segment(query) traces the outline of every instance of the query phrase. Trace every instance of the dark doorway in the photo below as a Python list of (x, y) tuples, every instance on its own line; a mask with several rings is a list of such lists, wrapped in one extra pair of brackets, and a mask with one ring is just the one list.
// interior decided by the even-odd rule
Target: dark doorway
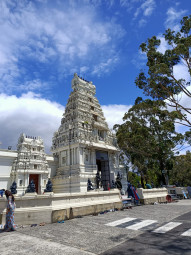
[(29, 177), (29, 184), (31, 180), (33, 180), (35, 185), (35, 188), (38, 195), (39, 189), (39, 175), (37, 174), (30, 174)]
[(97, 151), (96, 154), (96, 162), (99, 173), (101, 173), (101, 183), (103, 187), (104, 190), (108, 190), (108, 189), (110, 186), (110, 173), (109, 164), (108, 153), (103, 151)]

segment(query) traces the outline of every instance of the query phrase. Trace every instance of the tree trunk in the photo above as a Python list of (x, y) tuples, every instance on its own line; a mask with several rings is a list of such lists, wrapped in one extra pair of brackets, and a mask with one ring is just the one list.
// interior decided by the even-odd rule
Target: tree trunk
[(144, 176), (142, 172), (141, 173), (141, 184), (142, 188), (145, 188), (144, 181)]
[(162, 185), (166, 185), (165, 173), (164, 175), (162, 172), (164, 169), (165, 171), (165, 166), (164, 165), (162, 157), (160, 160), (160, 167), (161, 175), (161, 179)]

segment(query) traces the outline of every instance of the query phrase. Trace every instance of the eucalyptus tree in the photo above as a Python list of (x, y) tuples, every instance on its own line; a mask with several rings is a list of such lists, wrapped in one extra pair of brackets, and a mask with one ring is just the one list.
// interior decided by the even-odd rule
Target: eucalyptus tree
[(124, 123), (120, 125), (114, 125), (119, 146), (133, 166), (137, 168), (141, 175), (142, 186), (144, 177), (148, 177), (149, 171), (154, 170), (157, 177), (158, 184), (162, 182), (164, 185), (166, 182), (165, 177), (163, 173), (171, 169), (172, 169), (172, 161), (177, 146), (182, 144), (184, 138), (182, 134), (177, 133), (175, 130), (175, 120), (179, 117), (177, 112), (169, 112), (164, 101), (157, 100), (155, 101), (149, 99), (143, 100), (141, 98), (137, 98), (134, 106), (123, 116)]
[[(191, 104), (185, 105), (181, 99), (184, 98), (187, 102), (191, 102), (191, 90), (189, 86), (190, 85), (191, 65), (191, 55), (189, 54), (189, 50), (191, 53), (191, 15), (184, 17), (181, 21), (181, 26), (180, 31), (176, 32), (168, 28), (164, 34), (164, 38), (167, 45), (165, 52), (163, 53), (159, 51), (159, 47), (161, 44), (161, 40), (154, 36), (148, 39), (146, 43), (142, 43), (140, 46), (142, 52), (146, 54), (147, 58), (147, 66), (146, 71), (140, 73), (136, 79), (135, 83), (139, 88), (144, 90), (145, 95), (149, 96), (156, 100), (165, 100), (167, 104), (179, 113), (180, 120), (176, 120), (183, 125), (191, 127)], [(178, 79), (174, 71), (178, 64), (185, 68), (188, 73), (189, 81), (182, 73), (182, 77)]]
[(191, 186), (191, 152), (188, 151), (185, 155), (180, 155), (176, 157), (175, 157), (172, 171), (170, 173), (170, 184), (178, 184), (182, 186)]

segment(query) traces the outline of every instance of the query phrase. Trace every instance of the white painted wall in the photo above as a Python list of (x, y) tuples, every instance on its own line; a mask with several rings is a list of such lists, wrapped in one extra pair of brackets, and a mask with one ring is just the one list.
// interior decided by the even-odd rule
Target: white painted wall
[(10, 175), (12, 167), (12, 165), (14, 161), (17, 156), (17, 152), (15, 151), (4, 150), (0, 150), (0, 189), (9, 189), (11, 184)]
[(56, 175), (56, 171), (58, 167), (58, 159), (57, 161), (54, 157), (53, 159), (53, 156), (49, 155), (47, 155), (46, 159), (48, 162), (49, 168), (48, 168), (50, 176), (50, 178), (54, 177)]

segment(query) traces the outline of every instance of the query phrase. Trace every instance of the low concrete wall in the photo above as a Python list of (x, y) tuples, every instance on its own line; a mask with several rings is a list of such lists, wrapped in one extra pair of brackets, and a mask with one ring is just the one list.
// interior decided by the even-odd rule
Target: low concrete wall
[(189, 195), (188, 188), (186, 187), (178, 187), (170, 185), (168, 186), (167, 187), (168, 193), (171, 195), (175, 196), (179, 198), (184, 198), (184, 194), (189, 197)]
[(176, 187), (175, 190), (176, 188), (176, 192), (177, 196), (181, 196), (179, 197), (184, 198), (184, 192), (187, 196), (188, 192), (186, 187)]
[[(56, 222), (62, 220), (68, 219), (79, 216), (87, 215), (100, 212), (105, 210), (117, 208), (119, 209), (122, 208), (122, 204), (119, 191), (116, 189), (109, 191), (93, 191), (81, 193), (63, 194), (55, 194), (51, 193), (42, 195), (27, 194), (26, 196), (19, 197), (15, 197), (16, 206), (15, 215), (15, 220), (16, 224), (20, 224), (24, 225), (37, 223), (38, 224), (42, 222), (49, 223)], [(5, 224), (6, 206), (6, 198), (0, 198), (0, 224)]]
[(165, 188), (157, 188), (149, 189), (137, 188), (137, 192), (140, 198), (140, 202), (144, 204), (151, 204), (157, 202), (166, 202), (166, 197), (168, 193), (167, 189)]
[(98, 213), (102, 211), (113, 209), (115, 208), (120, 209), (122, 208), (121, 200), (120, 202), (108, 203), (104, 204), (90, 205), (75, 207), (73, 207), (61, 210), (56, 210), (52, 212), (52, 222), (55, 222), (63, 220), (71, 219), (76, 217), (81, 216), (89, 215)]

